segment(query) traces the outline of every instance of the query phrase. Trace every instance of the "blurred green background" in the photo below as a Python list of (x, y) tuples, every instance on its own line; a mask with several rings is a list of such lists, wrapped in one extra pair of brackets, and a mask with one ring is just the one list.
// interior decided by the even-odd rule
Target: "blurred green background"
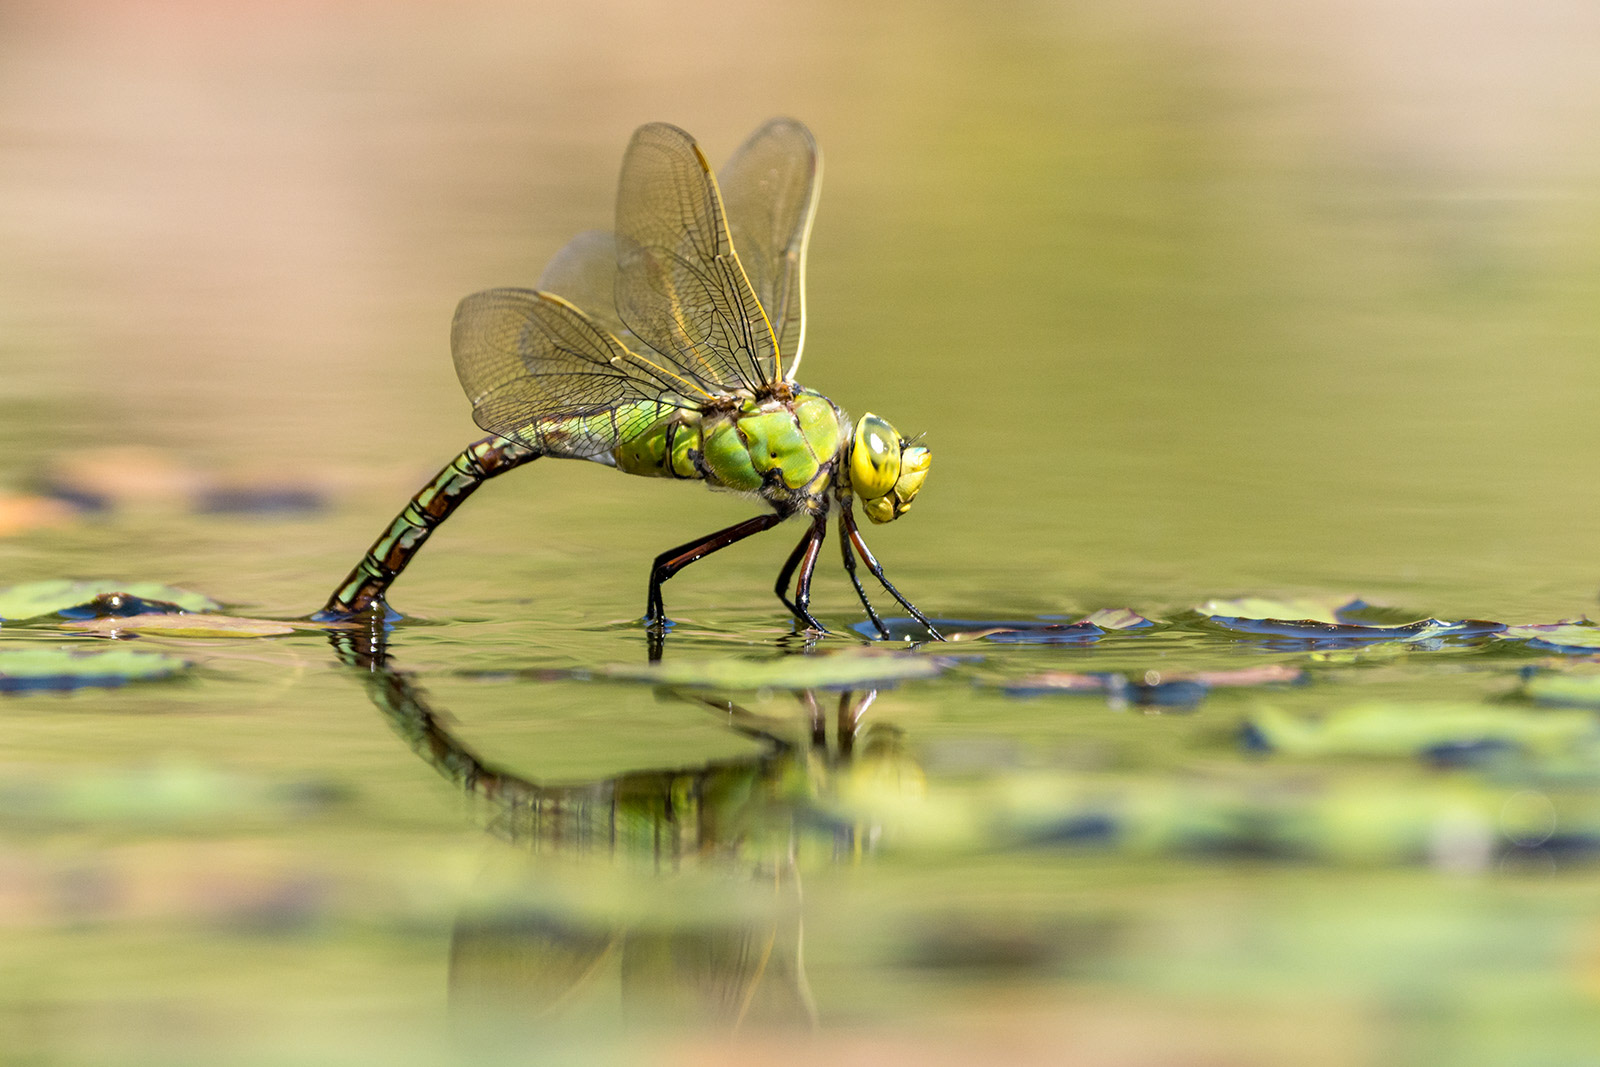
[[(609, 223), (622, 147), (643, 121), (683, 125), (718, 162), (771, 115), (800, 117), (822, 143), (827, 169), (810, 258), (806, 385), (927, 438), (935, 467), (912, 515), (872, 538), (898, 585), (934, 616), (998, 620), (1123, 606), (1165, 617), (1214, 594), (1357, 595), (1424, 615), (1542, 623), (1592, 612), (1600, 577), (1596, 555), (1600, 306), (1600, 9), (1563, 0), (1303, 0), (843, 3), (131, 2), (7, 3), (0, 14), (0, 492), (22, 494), (99, 462), (120, 494), (111, 512), (0, 538), (2, 582), (112, 574), (195, 587), (253, 614), (312, 611), (412, 490), (475, 435), (448, 356), (454, 302), (491, 285), (529, 285), (570, 234)], [(311, 820), (269, 804), (190, 823), (15, 818), (0, 855), (0, 1040), (32, 1062), (433, 1062), (458, 1050), (444, 1017), (444, 939), (488, 846), (449, 786), (398, 744), (318, 638), (180, 646), (209, 673), (178, 690), (6, 699), (7, 764), (22, 783), (175, 767), (343, 790), (356, 799)], [(1069, 1043), (1089, 1062), (1348, 1062), (1427, 1062), (1445, 1032), (1485, 1060), (1555, 1012), (1572, 1051), (1600, 983), (1592, 876), (1504, 885), (1385, 870), (1330, 883), (1316, 870), (993, 858), (968, 866), (923, 857), (821, 891), (841, 916), (1035, 909), (1054, 921), (1133, 930), (1065, 1000), (1058, 981), (927, 981), (890, 975), (856, 924), (816, 935), (837, 979), (826, 999), (848, 1024), (806, 1051), (682, 1035), (649, 1050), (661, 1058), (897, 1056), (941, 1063), (1004, 1041), (1038, 1059)], [(395, 606), (444, 624), (396, 636), (405, 667), (443, 672), (636, 661), (646, 561), (657, 551), (751, 513), (746, 501), (552, 461), (497, 482), (449, 523), (398, 586)], [(631, 688), (527, 687), (472, 720), (483, 687), (455, 680), (440, 690), (480, 740), (511, 743), (526, 773), (586, 777), (749, 752), (749, 744)], [(1036, 753), (1110, 745), (1093, 766), (1250, 775), (1223, 744), (1233, 704), (1182, 724), (1079, 718), (943, 683), (884, 698), (915, 738), (980, 746), (1001, 735)], [(770, 647), (789, 628), (766, 591), (788, 533), (718, 556), (668, 587), (682, 654)], [(196, 516), (175, 501), (195, 479), (306, 486), (329, 504), (312, 516)], [(276, 893), (307, 900), (289, 937), (238, 935), (227, 900)], [(1367, 679), (1413, 695), (1485, 696), (1481, 682), (1452, 666)], [(966, 1007), (947, 1046), (905, 1021), (942, 997)], [(841, 629), (857, 619), (849, 589), (830, 571), (817, 592), (820, 618)], [(582, 1062), (603, 1030), (576, 1028), (561, 1046)], [(1078, 665), (1017, 654), (1017, 670)]]

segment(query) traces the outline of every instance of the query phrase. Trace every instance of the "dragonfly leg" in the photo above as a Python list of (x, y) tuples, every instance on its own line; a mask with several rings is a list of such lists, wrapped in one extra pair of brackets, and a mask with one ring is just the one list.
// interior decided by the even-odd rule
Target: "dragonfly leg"
[(851, 524), (847, 522), (848, 506), (840, 511), (840, 538), (845, 570), (873, 625), (881, 637), (886, 639), (890, 637), (890, 633), (875, 610), (866, 594), (858, 575), (855, 556), (850, 535)]
[(869, 571), (879, 582), (926, 630), (933, 639), (943, 641), (943, 637), (922, 612), (904, 597), (887, 578), (881, 566), (866, 545), (855, 523), (851, 506), (847, 504), (843, 510), (841, 520), (847, 532), (846, 536)]
[(795, 600), (791, 608), (796, 617), (810, 628), (822, 633), (829, 632), (809, 612), (810, 586), (821, 548), (827, 532), (826, 515), (818, 515), (813, 521), (806, 538), (802, 543), (805, 547), (795, 591)]
[(342, 619), (377, 608), (383, 609), (385, 592), (427, 540), (433, 530), (486, 480), (538, 458), (542, 453), (528, 445), (495, 435), (480, 440), (467, 447), (414, 496), (337, 588), (315, 618), (321, 621)]
[(653, 630), (663, 628), (666, 621), (660, 586), (685, 567), (694, 562), (754, 534), (767, 530), (783, 521), (784, 516), (773, 513), (761, 515), (668, 550), (655, 558), (651, 570), (647, 600), (646, 622)]
[(798, 612), (793, 602), (789, 599), (787, 591), (789, 583), (793, 575), (813, 538), (813, 532), (809, 527), (785, 562), (778, 575), (773, 591), (790, 613), (798, 616)]

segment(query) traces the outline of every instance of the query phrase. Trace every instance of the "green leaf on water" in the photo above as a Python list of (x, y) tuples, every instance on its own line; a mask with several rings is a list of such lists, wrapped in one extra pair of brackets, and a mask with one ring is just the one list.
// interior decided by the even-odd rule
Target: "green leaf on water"
[(1499, 635), (1502, 639), (1536, 641), (1565, 648), (1600, 651), (1600, 627), (1585, 620), (1546, 624), (1536, 624), (1509, 626)]
[(289, 820), (343, 802), (338, 787), (319, 781), (279, 781), (241, 776), (211, 767), (183, 762), (164, 762), (153, 765), (117, 767), (65, 766), (51, 769), (48, 774), (26, 771), (9, 775), (6, 789), (0, 791), (0, 818), (14, 825), (173, 828), (224, 821), (235, 829), (242, 818)]
[(30, 619), (57, 613), (87, 604), (97, 598), (116, 593), (124, 593), (145, 600), (172, 603), (187, 611), (213, 611), (221, 607), (217, 602), (201, 594), (153, 582), (129, 582), (112, 579), (72, 580), (61, 579), (31, 582), (0, 589), (0, 619)]
[(950, 665), (949, 659), (922, 655), (869, 652), (785, 657), (773, 659), (723, 659), (704, 661), (676, 661), (644, 666), (620, 665), (605, 668), (598, 673), (610, 678), (695, 688), (749, 690), (774, 689), (842, 689), (865, 688), (936, 676)]
[(1500, 745), (1540, 754), (1555, 753), (1600, 742), (1600, 723), (1587, 711), (1542, 711), (1467, 702), (1375, 702), (1359, 703), (1314, 719), (1266, 706), (1247, 719), (1247, 739), (1255, 746), (1293, 756), (1409, 756), (1452, 747)]
[(1195, 608), (1198, 613), (1210, 617), (1222, 617), (1295, 621), (1307, 620), (1328, 623), (1340, 623), (1339, 613), (1357, 603), (1352, 597), (1279, 599), (1259, 597), (1243, 597), (1234, 599), (1214, 599), (1206, 601)]
[(0, 649), (0, 692), (20, 692), (70, 689), (95, 686), (117, 686), (132, 681), (166, 678), (185, 670), (189, 664), (181, 658), (161, 653), (124, 648), (89, 651), (28, 643), (23, 647)]
[(1127, 608), (1101, 608), (1078, 621), (1092, 624), (1106, 630), (1121, 630), (1147, 627), (1156, 624), (1152, 621)]
[(100, 618), (63, 622), (61, 628), (67, 630), (99, 633), (122, 632), (139, 632), (178, 637), (239, 637), (272, 636), (293, 633), (296, 627), (283, 621), (198, 613), (173, 613)]
[(1522, 694), (1540, 703), (1575, 707), (1600, 708), (1600, 673), (1590, 672), (1579, 673), (1549, 672), (1535, 675), (1524, 682)]

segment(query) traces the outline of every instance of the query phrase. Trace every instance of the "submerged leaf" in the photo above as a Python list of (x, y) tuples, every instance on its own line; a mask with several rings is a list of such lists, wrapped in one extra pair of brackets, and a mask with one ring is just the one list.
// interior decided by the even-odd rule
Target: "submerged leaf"
[(169, 605), (187, 611), (213, 611), (221, 607), (217, 602), (201, 594), (153, 582), (126, 582), (110, 579), (99, 579), (76, 581), (63, 579), (31, 582), (0, 589), (0, 619), (28, 619), (80, 609), (91, 615), (96, 613), (89, 605), (101, 598), (121, 594), (144, 601), (159, 602), (160, 610), (169, 610)]
[(949, 667), (949, 659), (909, 654), (865, 652), (810, 656), (785, 656), (768, 660), (724, 659), (705, 661), (674, 661), (645, 666), (616, 665), (599, 672), (608, 677), (667, 685), (716, 689), (840, 689), (867, 688), (913, 679), (930, 678)]
[(0, 649), (0, 692), (19, 692), (49, 690), (66, 690), (82, 687), (115, 687), (130, 681), (160, 679), (179, 673), (189, 666), (182, 658), (159, 653), (123, 648), (89, 651), (41, 645)]

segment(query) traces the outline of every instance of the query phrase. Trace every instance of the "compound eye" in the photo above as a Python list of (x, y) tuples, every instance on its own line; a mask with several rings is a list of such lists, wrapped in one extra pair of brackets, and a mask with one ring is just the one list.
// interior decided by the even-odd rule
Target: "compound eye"
[(859, 420), (855, 428), (850, 461), (851, 485), (863, 501), (870, 501), (886, 495), (892, 490), (900, 475), (902, 442), (898, 434), (884, 419), (868, 413)]

